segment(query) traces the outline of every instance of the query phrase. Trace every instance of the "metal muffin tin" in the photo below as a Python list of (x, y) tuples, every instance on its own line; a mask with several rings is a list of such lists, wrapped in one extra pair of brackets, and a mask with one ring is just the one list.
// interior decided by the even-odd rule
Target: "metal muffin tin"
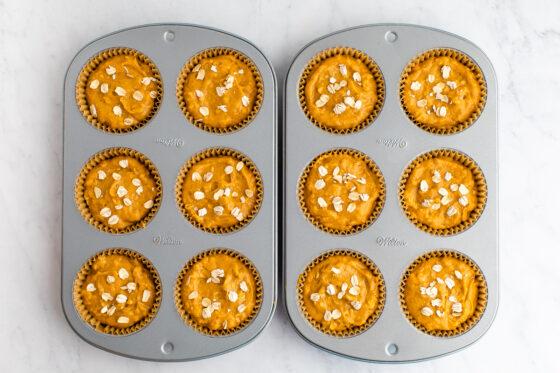
[[(284, 128), (285, 132), (284, 207), (284, 285), (286, 307), (292, 323), (302, 337), (317, 347), (342, 356), (368, 361), (385, 362), (403, 362), (429, 359), (456, 351), (476, 341), (488, 330), (496, 314), (498, 301), (497, 90), (496, 77), (490, 61), (480, 49), (467, 40), (447, 32), (419, 26), (396, 24), (375, 24), (340, 31), (315, 40), (306, 46), (293, 61), (286, 78)], [(299, 276), (310, 262), (322, 253), (333, 249), (349, 249), (359, 251), (373, 260), (383, 275), (387, 291), (385, 307), (378, 321), (362, 334), (346, 338), (332, 337), (316, 329), (305, 319), (298, 306), (296, 286)], [(469, 331), (459, 336), (449, 338), (433, 337), (418, 330), (410, 323), (402, 312), (399, 300), (399, 287), (402, 275), (412, 261), (424, 253), (437, 249), (452, 249), (467, 255), (480, 267), (486, 278), (488, 289), (488, 304), (480, 321)], [(415, 227), (404, 215), (399, 202), (399, 184), (403, 171), (415, 157), (427, 151), (441, 148), (450, 148), (466, 153), (479, 165), (485, 176), (488, 189), (488, 200), (482, 215), (472, 227), (457, 235), (440, 237), (426, 233)], [(351, 148), (366, 153), (379, 166), (386, 182), (386, 199), (384, 208), (376, 221), (362, 232), (348, 236), (337, 236), (323, 232), (307, 221), (300, 208), (297, 193), (298, 180), (307, 163), (324, 151), (344, 147)], [(423, 51), (439, 47), (456, 49), (465, 53), (479, 65), (486, 79), (488, 91), (486, 105), (481, 115), (470, 128), (452, 135), (435, 135), (416, 127), (403, 112), (399, 98), (399, 86), (401, 74), (408, 63)], [(386, 97), (382, 110), (374, 122), (359, 132), (347, 135), (330, 134), (316, 127), (306, 118), (298, 99), (298, 86), (301, 75), (307, 64), (316, 54), (332, 47), (352, 47), (369, 55), (378, 65), (384, 77), (386, 88)]]
[[(113, 33), (98, 39), (85, 46), (73, 59), (66, 74), (64, 86), (64, 133), (62, 227), (62, 269), (61, 298), (66, 319), (74, 331), (87, 342), (108, 351), (134, 358), (162, 361), (179, 361), (203, 358), (223, 353), (239, 347), (255, 338), (269, 322), (276, 303), (277, 238), (276, 234), (277, 168), (276, 152), (277, 146), (277, 112), (276, 79), (272, 66), (260, 50), (249, 42), (231, 34), (201, 26), (178, 24), (158, 24), (131, 28)], [(227, 248), (240, 252), (254, 264), (261, 276), (264, 296), (260, 311), (256, 317), (246, 328), (232, 335), (221, 337), (211, 337), (197, 332), (184, 322), (176, 310), (173, 291), (178, 274), (187, 261), (199, 253), (210, 248)], [(161, 305), (155, 317), (145, 328), (126, 336), (107, 335), (96, 331), (81, 319), (73, 304), (72, 288), (75, 277), (84, 262), (97, 252), (114, 247), (121, 247), (131, 249), (143, 255), (153, 263), (161, 278), (162, 288)], [(116, 235), (101, 232), (86, 222), (76, 207), (74, 193), (76, 178), (85, 162), (97, 152), (110, 147), (130, 147), (144, 154), (154, 163), (160, 174), (163, 186), (162, 203), (157, 213), (145, 228), (128, 234)], [(177, 177), (184, 164), (194, 155), (202, 150), (219, 145), (239, 151), (251, 159), (261, 174), (264, 190), (262, 205), (254, 220), (238, 231), (224, 235), (206, 233), (194, 227), (183, 216), (176, 205), (175, 190)], [(162, 104), (157, 114), (145, 127), (131, 133), (119, 135), (104, 132), (90, 125), (84, 118), (76, 105), (75, 90), (76, 80), (81, 69), (88, 60), (101, 51), (113, 47), (128, 47), (138, 50), (150, 58), (161, 72), (163, 86)], [(221, 135), (206, 132), (189, 123), (178, 106), (176, 95), (176, 81), (184, 64), (199, 51), (215, 47), (225, 47), (234, 49), (244, 54), (254, 62), (261, 74), (264, 87), (264, 98), (259, 112), (247, 126), (233, 133)]]

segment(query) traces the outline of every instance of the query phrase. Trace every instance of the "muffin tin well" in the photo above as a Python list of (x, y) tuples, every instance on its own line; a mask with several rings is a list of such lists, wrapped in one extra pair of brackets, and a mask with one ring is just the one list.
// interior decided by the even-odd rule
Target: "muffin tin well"
[[(465, 39), (445, 32), (425, 27), (397, 24), (379, 24), (357, 27), (337, 32), (315, 40), (298, 53), (292, 63), (285, 82), (284, 143), (284, 204), (283, 208), (284, 244), (284, 297), (289, 316), (294, 326), (303, 338), (317, 347), (339, 355), (367, 361), (396, 362), (424, 360), (456, 351), (476, 341), (488, 330), (495, 316), (498, 302), (497, 119), (497, 86), (495, 74), (490, 61), (480, 49)], [(378, 268), (385, 282), (386, 290), (385, 306), (378, 320), (362, 333), (348, 337), (331, 336), (316, 329), (303, 315), (298, 304), (298, 278), (309, 263), (322, 254), (332, 250), (354, 250), (370, 258)], [(454, 337), (439, 337), (424, 333), (409, 322), (400, 305), (400, 286), (403, 275), (411, 263), (420, 256), (435, 250), (450, 250), (459, 252), (472, 259), (479, 267), (485, 278), (487, 287), (487, 305), (479, 321), (469, 331)], [(345, 236), (327, 233), (310, 224), (302, 212), (298, 199), (298, 183), (308, 163), (323, 152), (342, 148), (354, 149), (365, 154), (375, 162), (383, 175), (386, 186), (384, 206), (376, 220), (361, 232)], [(422, 231), (408, 220), (400, 205), (399, 186), (403, 174), (410, 163), (421, 154), (438, 149), (451, 149), (465, 154), (474, 160), (484, 175), (487, 188), (487, 200), (480, 217), (469, 228), (455, 234), (440, 236)], [(447, 135), (431, 133), (418, 127), (408, 118), (401, 105), (399, 92), (402, 75), (407, 65), (418, 55), (437, 48), (450, 48), (462, 52), (475, 62), (483, 73), (486, 84), (487, 94), (484, 108), (474, 123), (463, 131)], [(379, 67), (385, 83), (385, 99), (380, 113), (372, 123), (358, 132), (349, 134), (336, 134), (325, 131), (312, 124), (300, 106), (300, 81), (309, 62), (322, 52), (333, 48), (353, 48), (370, 56)]]
[[(277, 111), (276, 78), (269, 62), (259, 49), (249, 42), (231, 34), (205, 27), (182, 24), (158, 24), (131, 28), (113, 33), (93, 41), (78, 52), (69, 66), (64, 83), (63, 134), (62, 262), (61, 297), (64, 313), (72, 329), (82, 338), (91, 344), (108, 351), (133, 358), (162, 361), (184, 361), (212, 356), (237, 348), (253, 339), (264, 329), (271, 317), (276, 303), (277, 202)], [(82, 265), (97, 253), (112, 248), (129, 249), (145, 257), (153, 266), (159, 275), (161, 283), (161, 303), (152, 320), (139, 330), (127, 335), (111, 335), (96, 330), (81, 318), (73, 300), (73, 285)], [(262, 291), (259, 311), (249, 323), (240, 330), (230, 335), (213, 337), (196, 330), (183, 320), (175, 305), (174, 288), (179, 274), (186, 263), (199, 254), (209, 249), (228, 249), (240, 253), (252, 263), (260, 276)], [(76, 182), (81, 170), (92, 156), (108, 148), (130, 148), (149, 158), (159, 173), (162, 192), (161, 205), (145, 226), (128, 233), (115, 234), (98, 230), (81, 217), (74, 194)], [(263, 202), (251, 221), (238, 230), (224, 234), (206, 232), (192, 225), (182, 214), (175, 197), (177, 179), (183, 166), (196, 154), (209, 148), (231, 148), (251, 160), (261, 177)], [(129, 48), (140, 52), (151, 60), (160, 72), (163, 92), (157, 113), (141, 128), (131, 132), (119, 134), (107, 132), (90, 125), (81, 113), (76, 101), (76, 83), (82, 69), (93, 56), (112, 48)], [(210, 133), (190, 123), (181, 110), (176, 95), (177, 81), (185, 64), (195, 55), (211, 48), (228, 48), (244, 55), (254, 64), (262, 79), (262, 103), (249, 123), (234, 132), (223, 134)]]

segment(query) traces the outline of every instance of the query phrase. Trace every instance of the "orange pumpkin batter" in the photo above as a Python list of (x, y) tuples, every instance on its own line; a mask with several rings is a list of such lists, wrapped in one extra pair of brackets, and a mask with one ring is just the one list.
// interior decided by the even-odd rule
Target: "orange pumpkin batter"
[(239, 124), (252, 112), (258, 90), (256, 80), (252, 72), (245, 62), (232, 55), (222, 55), (202, 59), (189, 73), (183, 86), (183, 94), (187, 107), (188, 112), (193, 116), (196, 121), (200, 121), (211, 127), (220, 128), (225, 128)]
[(379, 289), (380, 281), (362, 261), (347, 255), (333, 255), (320, 262), (308, 271), (303, 287), (303, 304), (310, 317), (326, 330), (339, 331), (363, 325), (379, 306)]
[(157, 194), (155, 181), (146, 166), (136, 159), (128, 156), (118, 156), (100, 162), (87, 175), (84, 186), (84, 197), (89, 210), (95, 219), (107, 226), (117, 229), (125, 228), (143, 219), (154, 206), (154, 200)]
[(406, 108), (413, 118), (419, 122), (434, 128), (451, 128), (468, 119), (480, 104), (481, 96), (481, 88), (476, 76), (469, 68), (454, 58), (445, 56), (429, 58), (413, 67), (411, 72), (407, 76), (402, 96)]
[(133, 325), (147, 316), (154, 304), (155, 286), (151, 272), (138, 260), (121, 254), (99, 255), (91, 267), (87, 276), (82, 285), (81, 296), (86, 309), (95, 319), (103, 324), (120, 328), (124, 328)]
[(88, 77), (85, 92), (87, 103), (94, 118), (113, 129), (122, 129), (135, 125), (149, 116), (154, 105), (154, 100), (158, 95), (159, 83), (154, 77), (150, 66), (140, 61), (136, 56), (128, 55), (118, 55), (102, 61)]
[(418, 265), (414, 268), (406, 281), (404, 292), (405, 303), (411, 316), (415, 320), (429, 331), (438, 330), (453, 330), (472, 317), (478, 304), (479, 282), (476, 278), (475, 270), (468, 264), (454, 257), (432, 257)]
[(453, 227), (469, 219), (471, 213), (478, 204), (476, 193), (476, 185), (472, 171), (460, 162), (448, 157), (438, 157), (423, 161), (414, 167), (405, 185), (404, 200), (409, 213), (420, 222), (435, 229), (443, 229)]
[(183, 308), (195, 323), (213, 330), (224, 330), (236, 328), (253, 314), (256, 303), (256, 295), (257, 291), (255, 278), (251, 270), (239, 259), (226, 254), (212, 254), (202, 258), (197, 262), (185, 273), (181, 287), (181, 299)]
[(356, 226), (366, 223), (376, 207), (380, 193), (380, 180), (376, 174), (365, 161), (351, 154), (339, 153), (327, 153), (318, 157), (308, 173), (304, 189), (304, 203), (309, 211), (310, 215), (325, 227), (343, 231), (351, 229)]
[(252, 170), (242, 161), (232, 156), (223, 155), (206, 158), (193, 165), (186, 174), (182, 187), (182, 200), (188, 215), (204, 227), (209, 229), (218, 227), (225, 228), (233, 226), (247, 218), (253, 210), (257, 201), (257, 180)]
[(311, 116), (319, 123), (327, 127), (335, 129), (350, 129), (359, 125), (372, 113), (374, 106), (378, 99), (377, 92), (377, 86), (372, 73), (363, 61), (354, 57), (343, 55), (337, 55), (326, 59), (317, 64), (311, 72), (305, 86), (305, 102)]

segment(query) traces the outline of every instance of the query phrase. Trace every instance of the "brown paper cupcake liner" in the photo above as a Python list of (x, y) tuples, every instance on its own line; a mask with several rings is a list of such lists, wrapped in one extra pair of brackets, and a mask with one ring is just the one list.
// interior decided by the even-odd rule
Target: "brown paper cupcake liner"
[[(372, 260), (360, 253), (352, 250), (344, 249), (338, 249), (326, 252), (313, 259), (306, 267), (303, 273), (300, 274), (296, 287), (298, 304), (301, 312), (305, 318), (313, 327), (322, 332), (331, 336), (339, 337), (343, 338), (352, 337), (362, 333), (371, 327), (377, 321), (384, 309), (386, 294), (386, 290), (384, 278), (378, 268)], [(330, 330), (325, 328), (318, 322), (311, 317), (305, 307), (304, 300), (303, 289), (307, 276), (312, 269), (317, 265), (328, 258), (337, 255), (341, 255), (350, 256), (359, 260), (366, 265), (378, 280), (378, 306), (364, 324), (341, 330)]]
[[(227, 148), (216, 147), (204, 150), (194, 155), (182, 168), (178, 176), (175, 189), (176, 201), (179, 209), (188, 222), (197, 228), (208, 233), (219, 234), (225, 234), (234, 232), (244, 227), (251, 222), (258, 212), (262, 203), (264, 189), (260, 173), (252, 161), (244, 155), (234, 150)], [(182, 196), (182, 190), (186, 175), (193, 166), (204, 159), (219, 156), (231, 156), (244, 163), (252, 172), (255, 178), (257, 190), (256, 191), (255, 205), (249, 214), (241, 221), (229, 227), (219, 227), (209, 228), (200, 223), (190, 214), (185, 205)]]
[[(93, 126), (105, 132), (120, 134), (132, 132), (145, 126), (156, 114), (161, 104), (163, 93), (162, 80), (159, 71), (153, 62), (147, 56), (136, 50), (122, 47), (120, 48), (113, 48), (105, 50), (90, 59), (82, 69), (79, 74), (76, 84), (76, 99), (79, 110), (87, 121)], [(152, 109), (147, 117), (135, 124), (125, 128), (111, 128), (108, 124), (99, 122), (92, 114), (85, 94), (87, 82), (90, 74), (105, 60), (118, 55), (127, 55), (134, 56), (139, 59), (142, 63), (147, 64), (150, 68), (155, 79), (157, 96), (154, 100)]]
[[(424, 52), (412, 60), (405, 68), (401, 76), (399, 91), (401, 106), (408, 118), (412, 122), (418, 127), (433, 134), (447, 135), (463, 131), (472, 125), (478, 118), (485, 107), (487, 95), (487, 85), (483, 74), (480, 68), (472, 59), (462, 52), (453, 49), (445, 48), (438, 48)], [(406, 107), (404, 99), (404, 94), (408, 75), (414, 67), (426, 60), (433, 57), (439, 57), (444, 56), (453, 58), (469, 68), (474, 74), (477, 79), (481, 89), (481, 97), (477, 107), (473, 112), (469, 118), (462, 122), (460, 122), (449, 128), (440, 128), (434, 127), (416, 120)]]
[[(479, 166), (467, 155), (458, 151), (447, 149), (439, 149), (430, 151), (420, 155), (411, 162), (404, 171), (399, 184), (399, 198), (401, 207), (408, 220), (414, 224), (418, 228), (425, 232), (440, 236), (448, 236), (460, 233), (471, 227), (478, 220), (485, 208), (487, 199), (487, 187), (485, 178), (483, 173)], [(441, 157), (446, 157), (451, 158), (467, 167), (472, 173), (475, 181), (476, 187), (477, 206), (471, 213), (468, 219), (453, 227), (436, 229), (417, 220), (408, 209), (404, 195), (407, 181), (411, 173), (416, 166), (426, 160)]]
[[(211, 336), (226, 336), (234, 334), (240, 331), (249, 325), (256, 317), (260, 310), (264, 296), (261, 278), (256, 268), (251, 261), (241, 254), (232, 250), (223, 248), (217, 248), (204, 251), (200, 253), (188, 261), (179, 273), (175, 284), (174, 295), (175, 305), (177, 310), (183, 321), (198, 332)], [(214, 330), (198, 323), (191, 316), (183, 307), (181, 289), (184, 277), (193, 266), (203, 258), (219, 254), (225, 254), (229, 256), (240, 260), (252, 273), (254, 277), (256, 289), (255, 296), (255, 306), (249, 316), (235, 328)]]
[[(150, 323), (155, 316), (161, 303), (161, 298), (162, 290), (159, 275), (151, 262), (142, 255), (129, 249), (119, 248), (111, 248), (98, 253), (89, 258), (87, 262), (83, 264), (75, 279), (73, 287), (73, 297), (74, 305), (78, 313), (84, 322), (92, 326), (96, 331), (107, 334), (120, 336), (134, 333), (140, 330)], [(143, 319), (128, 327), (124, 328), (120, 328), (104, 324), (96, 319), (87, 309), (83, 302), (81, 295), (81, 290), (84, 282), (94, 262), (101, 256), (108, 256), (111, 255), (124, 255), (141, 262), (152, 275), (155, 288), (154, 303), (149, 313)]]
[[(82, 168), (76, 182), (74, 194), (76, 205), (82, 216), (89, 224), (101, 231), (113, 234), (120, 234), (132, 232), (145, 227), (158, 211), (162, 198), (162, 184), (159, 173), (154, 164), (143, 154), (133, 149), (121, 147), (123, 148), (111, 148), (101, 151), (90, 158)], [(102, 161), (114, 158), (120, 156), (126, 156), (134, 158), (141, 162), (149, 171), (156, 185), (156, 196), (153, 200), (154, 204), (145, 216), (139, 221), (124, 228), (114, 228), (95, 218), (89, 209), (84, 196), (85, 190), (85, 181), (90, 171)]]
[[(176, 89), (176, 94), (178, 103), (181, 110), (190, 123), (199, 128), (207, 132), (219, 134), (231, 133), (241, 129), (248, 125), (255, 117), (259, 111), (263, 101), (264, 91), (264, 87), (261, 75), (253, 61), (243, 54), (233, 49), (223, 47), (208, 49), (200, 52), (190, 59), (183, 67), (177, 80)], [(196, 66), (204, 59), (223, 55), (230, 55), (235, 57), (244, 63), (248, 66), (256, 82), (257, 92), (252, 109), (248, 116), (239, 123), (224, 128), (211, 126), (206, 124), (201, 120), (196, 120), (188, 110), (186, 101), (183, 94), (184, 85), (188, 75), (192, 70)]]
[[(316, 157), (307, 165), (299, 179), (298, 186), (298, 198), (301, 211), (309, 222), (322, 231), (335, 235), (344, 236), (360, 232), (370, 226), (379, 216), (383, 208), (385, 201), (385, 196), (386, 190), (384, 178), (380, 170), (373, 160), (366, 155), (358, 151), (347, 148), (338, 148), (322, 153)], [(378, 199), (372, 213), (364, 223), (354, 226), (349, 229), (345, 230), (336, 229), (328, 227), (323, 224), (310, 213), (305, 202), (305, 187), (309, 173), (313, 168), (319, 158), (328, 154), (344, 154), (351, 155), (365, 162), (378, 178), (380, 189)]]
[[(313, 57), (304, 70), (300, 78), (298, 89), (298, 94), (300, 105), (307, 118), (317, 127), (325, 131), (333, 134), (342, 135), (350, 134), (361, 130), (370, 125), (378, 116), (383, 106), (385, 98), (385, 84), (383, 76), (380, 69), (373, 59), (361, 51), (348, 47), (334, 47), (329, 49), (325, 50)], [(373, 109), (369, 116), (363, 121), (354, 127), (346, 129), (339, 129), (330, 127), (325, 124), (320, 122), (313, 117), (308, 109), (305, 97), (305, 88), (309, 77), (314, 68), (320, 63), (326, 59), (338, 55), (346, 55), (361, 60), (369, 69), (372, 74), (376, 84), (378, 101), (375, 104)]]
[[(458, 336), (468, 331), (477, 324), (482, 317), (485, 311), (488, 299), (488, 290), (486, 281), (484, 276), (477, 264), (465, 255), (455, 251), (449, 250), (435, 250), (427, 253), (415, 259), (406, 270), (401, 280), (399, 289), (399, 297), (402, 310), (409, 322), (415, 327), (421, 331), (432, 336), (439, 337), (451, 337)], [(409, 276), (418, 265), (427, 260), (435, 257), (453, 257), (466, 263), (474, 269), (476, 278), (479, 283), (479, 288), (478, 303), (473, 315), (466, 321), (454, 330), (429, 330), (415, 320), (408, 310), (405, 300), (404, 293), (406, 282)]]

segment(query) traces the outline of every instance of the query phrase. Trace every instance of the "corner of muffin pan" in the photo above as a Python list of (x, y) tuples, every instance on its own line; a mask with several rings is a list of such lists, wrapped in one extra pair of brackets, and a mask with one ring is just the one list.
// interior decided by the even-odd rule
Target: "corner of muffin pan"
[[(93, 345), (118, 354), (140, 359), (163, 361), (180, 361), (204, 358), (225, 352), (243, 345), (255, 338), (267, 325), (275, 308), (277, 235), (276, 230), (276, 159), (277, 135), (276, 78), (270, 62), (256, 46), (232, 34), (200, 26), (181, 24), (159, 24), (129, 28), (103, 37), (92, 42), (79, 51), (70, 64), (65, 79), (64, 90), (62, 242), (62, 283), (61, 296), (64, 313), (72, 329), (82, 338)], [(184, 265), (197, 256), (211, 249), (221, 249), (237, 253), (250, 262), (260, 279), (259, 307), (250, 320), (232, 334), (222, 333), (225, 337), (211, 338), (211, 334), (198, 330), (182, 319), (173, 299), (174, 285)], [(79, 315), (74, 302), (72, 287), (82, 265), (99, 253), (114, 248), (122, 248), (145, 258), (158, 274), (161, 287), (160, 305), (147, 322), (139, 328), (126, 332), (109, 333), (94, 326)], [(206, 230), (194, 225), (183, 215), (175, 197), (181, 169), (197, 155), (216, 149), (242, 157), (258, 176), (255, 197), (259, 202), (246, 220), (227, 231)], [(176, 85), (185, 66), (202, 52), (220, 50), (242, 57), (249, 64), (250, 72), (258, 75), (255, 105), (245, 121), (231, 131), (212, 131), (199, 125), (182, 111), (176, 96)], [(160, 80), (156, 106), (143, 124), (122, 130), (111, 130), (96, 121), (85, 98), (85, 89), (92, 62), (101, 63), (106, 58), (120, 53), (143, 56)], [(99, 161), (123, 151), (140, 160), (157, 175), (157, 198), (146, 219), (123, 229), (114, 229), (92, 217), (84, 197), (84, 185), (87, 174)]]
[[(339, 31), (313, 41), (298, 53), (292, 62), (285, 83), (285, 137), (284, 220), (285, 224), (284, 279), (285, 303), (292, 323), (302, 337), (314, 345), (335, 354), (366, 361), (393, 362), (425, 360), (456, 351), (478, 340), (490, 326), (496, 313), (498, 295), (497, 280), (497, 111), (496, 78), (491, 63), (483, 52), (469, 41), (443, 31), (419, 26), (398, 24), (372, 24)], [(298, 278), (308, 265), (326, 253), (341, 248), (356, 251), (374, 262), (385, 280), (387, 303), (380, 316), (368, 329), (350, 337), (338, 338), (318, 330), (302, 313), (297, 296)], [(478, 265), (487, 285), (483, 292), (487, 300), (478, 320), (455, 334), (446, 333), (434, 334), (423, 332), (407, 319), (398, 301), (401, 281), (411, 263), (424, 255), (446, 249), (469, 258)], [(370, 225), (349, 234), (323, 230), (308, 218), (307, 210), (301, 208), (301, 177), (308, 174), (308, 166), (321, 154), (338, 149), (351, 149), (367, 156), (379, 167), (386, 184), (384, 207)], [(302, 104), (305, 87), (301, 82), (309, 77), (309, 64), (329, 51), (346, 47), (356, 49), (376, 62), (384, 81), (385, 91), (383, 105), (373, 121), (355, 131), (340, 133), (325, 130), (316, 123)], [(483, 102), (474, 117), (455, 131), (432, 131), (412, 121), (401, 101), (403, 75), (411, 63), (426, 53), (440, 53), (436, 51), (452, 52), (465, 58), (479, 71), (483, 82)], [(417, 158), (433, 153), (446, 154), (472, 165), (480, 182), (480, 196), (483, 201), (477, 208), (476, 216), (458, 229), (436, 230), (426, 229), (409, 218), (406, 209), (402, 208), (401, 197), (403, 177)]]

